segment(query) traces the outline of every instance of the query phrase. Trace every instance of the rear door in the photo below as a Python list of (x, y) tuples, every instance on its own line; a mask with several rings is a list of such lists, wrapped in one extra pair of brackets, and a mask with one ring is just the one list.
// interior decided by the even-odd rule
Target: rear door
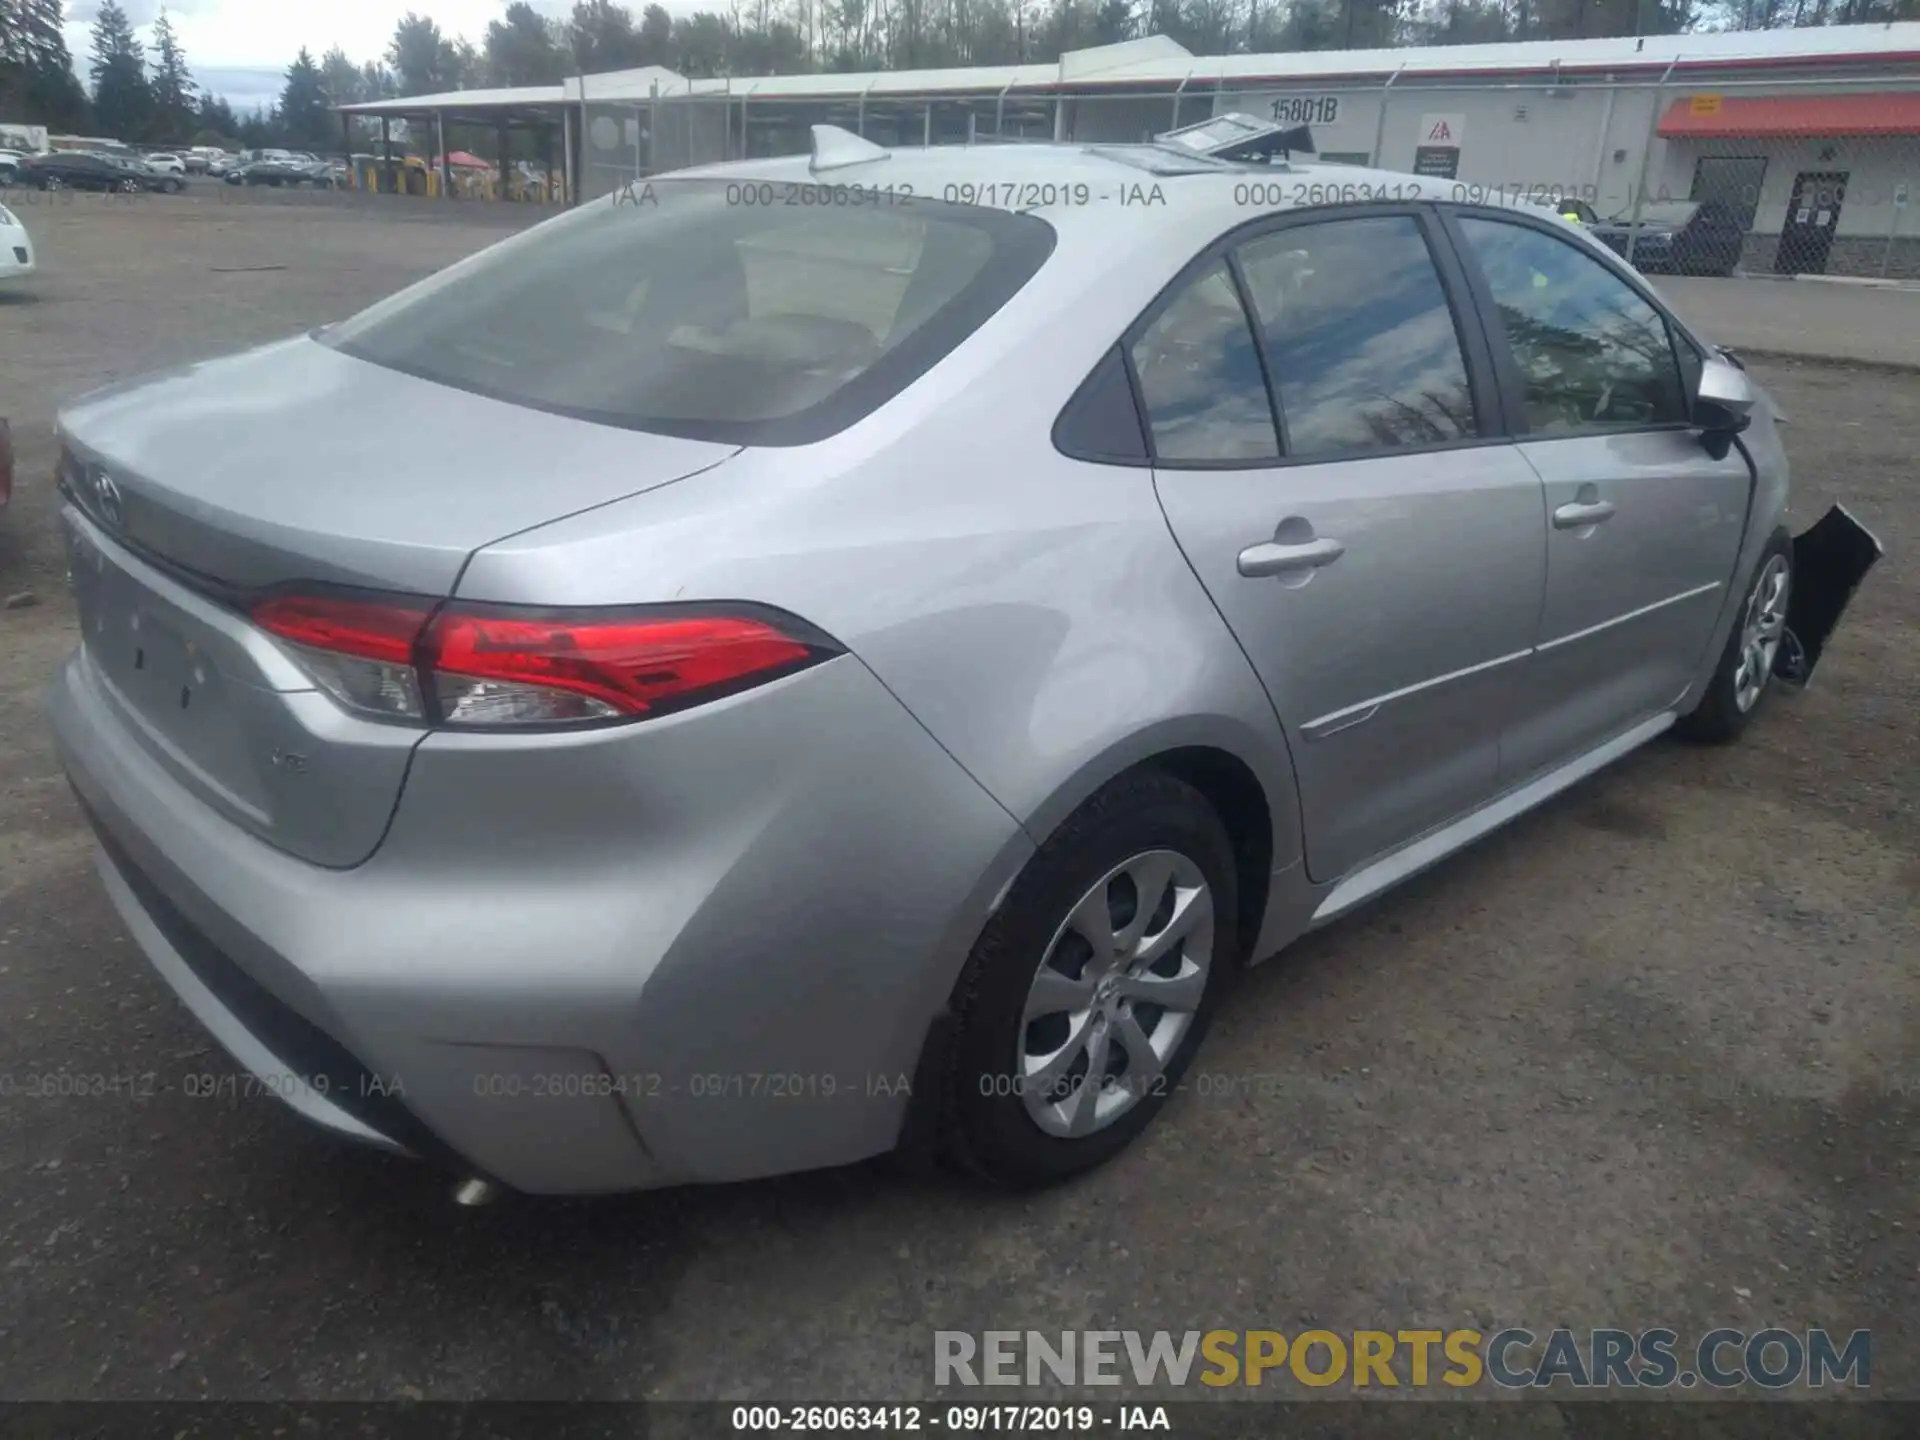
[(1796, 176), (1776, 254), (1775, 271), (1782, 274), (1824, 274), (1843, 205), (1849, 172), (1801, 172)]
[(108, 167), (104, 161), (89, 155), (72, 154), (54, 157), (51, 166), (53, 175), (63, 184), (79, 188), (105, 188), (108, 183)]
[(1496, 358), (1511, 391), (1520, 452), (1539, 474), (1545, 497), (1546, 588), (1534, 648), (1503, 744), (1503, 774), (1510, 783), (1582, 753), (1674, 705), (1697, 674), (1729, 586), (1749, 507), (1752, 472), (1737, 446), (1715, 458), (1690, 427), (1690, 373), (1697, 373), (1697, 355), (1651, 300), (1615, 268), (1545, 223), (1508, 214), (1462, 213), (1452, 217), (1473, 282), (1483, 295)]
[(1269, 690), (1290, 742), (1303, 808), (1309, 874), (1328, 882), (1486, 800), (1497, 785), (1500, 724), (1536, 621), (1543, 580), (1544, 534), (1539, 480), (1503, 435), (1480, 330), (1451, 303), (1464, 293), (1450, 253), (1430, 246), (1431, 219), (1417, 209), (1375, 209), (1286, 220), (1201, 259), (1144, 319), (1128, 348), (1151, 434), (1156, 482), (1173, 533)]

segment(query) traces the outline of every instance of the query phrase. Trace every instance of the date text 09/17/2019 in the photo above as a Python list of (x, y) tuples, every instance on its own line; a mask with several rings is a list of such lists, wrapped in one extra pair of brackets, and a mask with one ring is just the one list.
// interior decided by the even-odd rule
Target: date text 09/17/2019
[(933, 1405), (903, 1404), (840, 1404), (736, 1405), (730, 1410), (730, 1428), (737, 1433), (877, 1433), (948, 1432), (965, 1436), (986, 1433), (1033, 1434), (1155, 1431), (1173, 1430), (1165, 1406), (1133, 1404), (1106, 1405), (1038, 1404), (959, 1404)]

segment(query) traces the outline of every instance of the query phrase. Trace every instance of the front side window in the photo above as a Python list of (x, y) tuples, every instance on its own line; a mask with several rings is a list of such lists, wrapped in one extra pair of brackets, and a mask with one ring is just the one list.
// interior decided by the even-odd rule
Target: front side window
[(1687, 416), (1685, 392), (1665, 321), (1650, 303), (1605, 265), (1563, 240), (1529, 226), (1473, 216), (1459, 221), (1470, 251), (1484, 273), (1523, 387), (1528, 431), (1540, 435), (1565, 435), (1685, 423)]
[(326, 332), (323, 341), (356, 358), (516, 404), (627, 428), (742, 444), (797, 444), (830, 435), (885, 402), (971, 334), (1033, 275), (1053, 248), (1053, 229), (1038, 217), (909, 197), (858, 205), (784, 204), (771, 184), (656, 180), (499, 244)]
[(1157, 460), (1180, 462), (1260, 461), (1277, 458), (1278, 447), (1272, 411), (1248, 319), (1225, 261), (1217, 261), (1187, 281), (1130, 348)]
[(1245, 244), (1239, 257), (1279, 397), (1289, 456), (1326, 456), (1448, 443), (1474, 437), (1477, 430), (1468, 372), (1450, 307), (1417, 220), (1404, 216), (1383, 216), (1290, 226)]

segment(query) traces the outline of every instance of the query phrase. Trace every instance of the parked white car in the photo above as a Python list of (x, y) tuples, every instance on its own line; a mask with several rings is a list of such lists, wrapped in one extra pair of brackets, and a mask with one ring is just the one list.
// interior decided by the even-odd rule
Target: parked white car
[(186, 165), (182, 157), (176, 153), (162, 152), (148, 154), (141, 157), (148, 167), (162, 173), (181, 175), (186, 174)]
[(27, 274), (34, 270), (35, 262), (33, 246), (22, 221), (4, 205), (0, 205), (0, 281)]
[(24, 157), (20, 152), (0, 148), (0, 189), (19, 182), (21, 164)]

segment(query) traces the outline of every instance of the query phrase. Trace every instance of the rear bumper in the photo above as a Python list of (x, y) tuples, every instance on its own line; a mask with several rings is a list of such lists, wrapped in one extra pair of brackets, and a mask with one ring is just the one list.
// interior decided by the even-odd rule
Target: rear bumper
[(346, 871), (317, 868), (258, 841), (193, 798), (124, 734), (83, 649), (64, 668), (49, 703), (66, 770), (102, 838), (101, 871), (111, 898), (156, 970), (235, 1058), (308, 1119), (347, 1136), (433, 1158), (528, 1192), (581, 1193), (736, 1179), (848, 1162), (892, 1148), (909, 1111), (906, 1078), (994, 897), (1031, 850), (1024, 834), (851, 656), (729, 701), (626, 731), (567, 737), (432, 736), (421, 747), (386, 842), (365, 865)]

